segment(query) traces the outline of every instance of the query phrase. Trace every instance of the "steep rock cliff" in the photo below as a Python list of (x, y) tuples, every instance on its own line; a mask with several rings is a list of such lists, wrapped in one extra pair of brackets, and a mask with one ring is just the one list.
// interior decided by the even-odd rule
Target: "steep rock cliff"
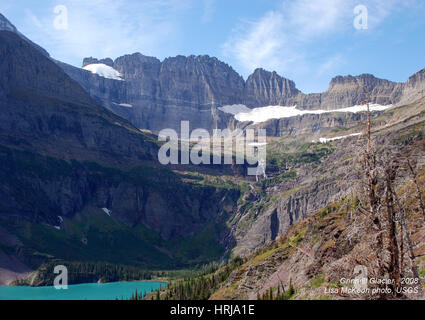
[(231, 67), (215, 58), (207, 56), (196, 56), (167, 58), (163, 61), (137, 53), (121, 57), (112, 62), (109, 58), (101, 60), (90, 58), (84, 59), (83, 66), (94, 63), (103, 63), (114, 68), (122, 74), (125, 81), (106, 79), (99, 76), (65, 64), (60, 64), (68, 74), (76, 80), (95, 98), (106, 107), (133, 123), (137, 127), (157, 132), (165, 128), (180, 129), (180, 121), (190, 120), (192, 128), (204, 128), (211, 131), (216, 128), (232, 127), (231, 117), (216, 108), (227, 105), (243, 104), (251, 108), (273, 105), (296, 106), (301, 109), (317, 109), (332, 110), (366, 103), (368, 89), (370, 102), (383, 105), (408, 103), (419, 97), (424, 82), (419, 73), (411, 78), (406, 84), (380, 79), (368, 74), (356, 76), (339, 76), (332, 79), (328, 90), (323, 93), (305, 94), (298, 90), (294, 82), (280, 76), (275, 72), (258, 69), (244, 81)]

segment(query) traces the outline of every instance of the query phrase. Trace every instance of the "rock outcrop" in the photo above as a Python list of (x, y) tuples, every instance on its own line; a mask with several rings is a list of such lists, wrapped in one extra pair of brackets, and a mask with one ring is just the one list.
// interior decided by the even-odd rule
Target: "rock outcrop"
[(292, 105), (297, 100), (297, 96), (302, 93), (296, 88), (295, 83), (278, 75), (276, 72), (269, 72), (262, 69), (257, 69), (246, 81), (244, 93), (244, 104), (250, 107), (260, 107), (272, 105), (276, 105), (287, 106)]
[(411, 76), (408, 80), (403, 87), (403, 94), (401, 99), (400, 104), (406, 104), (412, 101), (416, 101), (425, 97), (424, 95), (425, 85), (425, 69), (422, 69), (422, 70)]
[(369, 74), (364, 74), (356, 77), (350, 76), (339, 76), (332, 79), (329, 89), (325, 92), (321, 94), (314, 94), (301, 97), (299, 107), (307, 109), (319, 109), (330, 110), (358, 105), (366, 103), (368, 91), (369, 93), (370, 102), (382, 105), (386, 105), (395, 104), (399, 102), (401, 98), (403, 86), (401, 83), (397, 83), (377, 78)]
[[(221, 120), (216, 107), (230, 104), (234, 104), (241, 100), (244, 87), (244, 81), (231, 67), (215, 58), (207, 56), (193, 56), (185, 57), (181, 56), (166, 59), (162, 62), (155, 58), (149, 57), (137, 53), (118, 58), (113, 62), (113, 67), (122, 74), (125, 81), (114, 81), (62, 63), (57, 62), (69, 75), (80, 83), (94, 98), (105, 106), (119, 115), (131, 121), (136, 127), (151, 130), (157, 132), (166, 128), (180, 129), (180, 121), (189, 120), (194, 128), (201, 128), (214, 129)], [(104, 63), (110, 65), (109, 60), (98, 60), (89, 58), (84, 60), (84, 64), (91, 63)]]

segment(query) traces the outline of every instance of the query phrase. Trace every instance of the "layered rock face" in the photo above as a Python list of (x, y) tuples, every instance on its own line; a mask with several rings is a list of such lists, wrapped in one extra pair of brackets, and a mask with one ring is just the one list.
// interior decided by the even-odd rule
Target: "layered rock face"
[(424, 97), (425, 83), (425, 69), (424, 69), (410, 77), (403, 87), (403, 95), (400, 104), (406, 104), (412, 101), (414, 101), (425, 98)]
[(407, 103), (417, 98), (424, 85), (423, 75), (419, 73), (411, 78), (406, 84), (379, 79), (369, 74), (357, 76), (335, 77), (331, 82), (328, 90), (324, 93), (304, 94), (297, 89), (294, 82), (280, 76), (275, 72), (269, 72), (258, 68), (246, 81), (228, 65), (215, 58), (207, 56), (196, 56), (167, 58), (163, 61), (137, 53), (121, 57), (113, 61), (109, 58), (99, 60), (95, 58), (85, 58), (82, 66), (101, 63), (112, 67), (121, 73), (124, 81), (106, 79), (84, 70), (60, 63), (61, 67), (73, 78), (77, 81), (96, 99), (106, 107), (133, 123), (136, 127), (158, 132), (164, 128), (180, 129), (180, 121), (189, 120), (192, 128), (203, 128), (211, 131), (216, 128), (227, 128), (231, 123), (229, 115), (218, 110), (222, 105), (244, 104), (250, 108), (273, 105), (296, 106), (301, 109), (317, 109), (332, 110), (366, 103), (368, 90), (370, 102), (383, 105)]
[(259, 107), (273, 105), (290, 106), (297, 100), (297, 96), (301, 94), (293, 81), (286, 79), (280, 76), (275, 72), (269, 72), (262, 69), (257, 69), (246, 81), (244, 93), (244, 104), (250, 107)]
[[(279, 119), (273, 119), (266, 122), (248, 126), (245, 128), (265, 129), (268, 137), (285, 137), (294, 136), (305, 134), (313, 134), (318, 133), (319, 135), (336, 128), (350, 128), (354, 127), (360, 123), (365, 123), (367, 120), (367, 115), (364, 113), (331, 113), (327, 114), (306, 114), (301, 116)], [(376, 112), (372, 114), (372, 118), (378, 117), (382, 112)], [(243, 124), (237, 124), (239, 127), (244, 128)]]
[[(118, 58), (113, 64), (113, 68), (121, 73), (125, 81), (117, 81), (103, 78), (95, 74), (64, 64), (58, 63), (70, 76), (76, 80), (97, 100), (111, 110), (129, 120), (138, 128), (148, 129), (157, 132), (166, 128), (180, 129), (181, 120), (190, 120), (193, 129), (198, 128), (214, 129), (220, 121), (217, 109), (221, 105), (235, 104), (242, 100), (244, 81), (232, 68), (216, 59), (205, 56), (197, 56), (168, 58), (162, 62), (155, 58), (143, 56), (139, 53)], [(109, 60), (99, 60), (87, 58), (84, 63), (102, 63), (110, 65)]]
[(403, 84), (377, 78), (369, 74), (364, 74), (356, 77), (350, 76), (339, 76), (332, 79), (329, 89), (325, 92), (321, 94), (317, 94), (305, 95), (299, 98), (299, 107), (307, 109), (319, 109), (330, 110), (358, 105), (366, 103), (369, 90), (369, 102), (384, 105), (396, 104), (400, 101), (402, 94)]

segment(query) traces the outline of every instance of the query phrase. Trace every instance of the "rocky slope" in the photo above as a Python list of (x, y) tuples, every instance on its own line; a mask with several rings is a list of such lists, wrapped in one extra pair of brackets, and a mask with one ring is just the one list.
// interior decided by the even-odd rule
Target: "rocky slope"
[[(362, 148), (362, 136), (349, 137), (326, 144), (311, 143), (313, 135), (306, 127), (308, 131), (303, 134), (299, 133), (291, 139), (283, 139), (271, 140), (268, 145), (268, 156), (270, 179), (253, 185), (250, 192), (244, 196), (244, 201), (239, 203), (238, 212), (231, 224), (235, 241), (233, 251), (235, 255), (245, 255), (286, 233), (295, 224), (332, 202), (345, 196), (352, 187), (355, 180), (354, 169), (355, 160)], [(415, 137), (422, 137), (421, 129), (416, 127), (424, 121), (424, 100), (412, 104), (387, 111), (372, 119), (372, 125), (379, 140), (378, 145), (383, 146), (396, 141), (408, 142)], [(356, 122), (353, 128), (346, 127), (346, 131), (340, 131), (332, 134), (330, 130), (327, 136), (347, 136), (352, 133), (360, 133), (364, 131), (365, 125), (358, 126)], [(272, 173), (273, 166), (286, 169), (277, 175)]]
[[(359, 209), (363, 200), (361, 194), (357, 192), (355, 179), (349, 177), (349, 172), (344, 178), (328, 183), (328, 192), (337, 195), (339, 191), (334, 188), (341, 185), (340, 190), (352, 190), (348, 192), (339, 192), (339, 196), (320, 209), (312, 207), (310, 203), (318, 204), (318, 198), (325, 200), (327, 194), (320, 194), (316, 199), (313, 193), (300, 200), (299, 194), (291, 197), (284, 196), (269, 208), (264, 210), (267, 214), (257, 213), (258, 217), (254, 225), (263, 226), (251, 234), (251, 239), (255, 239), (257, 249), (246, 257), (245, 262), (232, 273), (221, 287), (209, 298), (222, 300), (233, 299), (241, 300), (262, 298), (269, 299), (277, 299), (279, 288), (280, 294), (286, 291), (279, 299), (387, 299), (392, 297), (376, 293), (372, 290), (386, 287), (373, 282), (373, 279), (383, 279), (382, 275), (377, 274), (377, 260), (381, 259), (375, 251), (377, 241), (376, 230), (373, 229), (370, 217)], [(425, 164), (424, 160), (425, 148), (423, 132), (425, 121), (422, 102), (422, 111), (406, 126), (395, 125), (382, 128), (374, 135), (377, 145), (386, 145), (382, 150), (391, 148), (392, 153), (410, 154), (419, 173), (418, 184), (423, 195), (425, 190)], [(425, 273), (425, 240), (424, 217), (414, 190), (417, 190), (408, 171), (399, 166), (395, 184), (401, 207), (405, 210), (416, 266), (423, 281)], [(349, 292), (352, 285), (343, 279), (355, 279), (356, 274), (355, 267), (360, 265), (367, 268), (370, 290), (363, 293)], [(423, 299), (420, 287), (410, 283), (403, 285), (408, 289), (397, 299)], [(402, 261), (400, 265), (406, 278), (414, 278), (406, 246), (401, 257)], [(355, 174), (357, 168), (353, 158), (348, 158), (345, 170)], [(270, 240), (259, 246), (254, 234), (264, 236)], [(341, 186), (343, 180), (349, 182), (350, 186)], [(279, 229), (288, 226), (285, 230), (279, 237)], [(313, 175), (324, 184), (315, 171)], [(353, 149), (350, 142), (348, 154)], [(338, 149), (344, 150), (344, 146), (338, 145)], [(331, 164), (326, 159), (323, 164)], [(322, 191), (325, 187), (318, 186)], [(331, 156), (330, 161), (336, 161)], [(312, 188), (311, 192), (318, 192)], [(242, 243), (247, 243), (246, 238)]]

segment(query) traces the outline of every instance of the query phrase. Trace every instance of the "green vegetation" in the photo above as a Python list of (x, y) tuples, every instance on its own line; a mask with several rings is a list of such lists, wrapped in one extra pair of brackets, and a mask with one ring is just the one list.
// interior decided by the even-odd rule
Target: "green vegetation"
[(407, 145), (416, 140), (421, 140), (425, 138), (425, 134), (422, 128), (420, 129), (416, 129), (410, 132), (399, 137), (394, 141), (397, 143)]
[[(164, 277), (167, 273), (158, 271), (148, 271), (133, 266), (117, 265), (101, 262), (71, 262), (56, 260), (44, 264), (38, 268), (38, 272), (36, 277), (32, 283), (33, 286), (49, 286), (53, 285), (55, 277), (58, 275), (54, 273), (54, 268), (59, 265), (63, 265), (67, 267), (68, 271), (68, 282), (71, 284), (87, 283), (100, 282), (104, 283), (108, 282), (129, 281), (152, 280), (150, 279)], [(14, 283), (18, 285), (27, 285), (28, 283), (21, 281), (21, 282)]]
[(261, 186), (263, 190), (267, 188), (268, 187), (273, 186), (277, 184), (285, 181), (289, 181), (296, 178), (297, 177), (297, 173), (295, 169), (292, 169), (288, 171), (281, 174), (276, 177), (270, 179), (266, 179), (261, 181), (258, 183), (256, 184)]
[(316, 278), (311, 281), (311, 287), (315, 289), (316, 289), (322, 286), (325, 282), (325, 275), (323, 274), (319, 274)]
[[(146, 227), (142, 222), (133, 226), (123, 224), (122, 220), (106, 214), (94, 203), (90, 205), (90, 197), (95, 197), (97, 189), (105, 190), (117, 188), (122, 184), (132, 184), (134, 188), (148, 192), (156, 192), (167, 195), (166, 201), (173, 205), (172, 210), (177, 214), (187, 215), (187, 199), (203, 199), (219, 192), (237, 200), (240, 194), (238, 185), (228, 181), (219, 186), (221, 180), (214, 181), (214, 177), (204, 176), (209, 182), (204, 184), (188, 183), (183, 176), (164, 167), (146, 163), (130, 169), (118, 169), (91, 162), (66, 161), (29, 152), (0, 146), (0, 178), (11, 198), (16, 201), (11, 210), (9, 204), (5, 203), (0, 204), (0, 209), (10, 214), (0, 217), (0, 225), (20, 239), (26, 248), (31, 249), (25, 251), (28, 264), (35, 268), (53, 259), (87, 262), (104, 261), (114, 264), (123, 264), (152, 269), (174, 269), (187, 268), (197, 264), (204, 264), (220, 258), (224, 249), (219, 245), (220, 235), (226, 225), (217, 223), (207, 224), (190, 238), (178, 237), (166, 241), (155, 231)], [(60, 230), (56, 230), (58, 212), (62, 212), (55, 195), (47, 186), (55, 186), (56, 181), (66, 186), (79, 185), (82, 195), (73, 194), (70, 202), (75, 203), (74, 213), (69, 218), (64, 214)], [(58, 199), (62, 204), (68, 202)], [(11, 215), (17, 216), (12, 220)]]
[(423, 278), (425, 278), (425, 268), (423, 268), (419, 271), (419, 275)]
[(159, 300), (208, 300), (215, 291), (219, 289), (220, 285), (224, 283), (229, 278), (230, 274), (244, 263), (243, 259), (237, 257), (225, 265), (216, 263), (205, 266), (200, 273), (200, 275), (193, 277), (184, 279), (171, 284), (164, 289), (158, 291), (150, 297), (153, 299)]
[(267, 158), (272, 168), (279, 171), (283, 168), (289, 167), (304, 163), (316, 163), (333, 152), (336, 148), (331, 144), (303, 143), (301, 144), (295, 141), (288, 143), (284, 141), (280, 142), (276, 141), (269, 144)]
[(289, 290), (284, 290), (283, 285), (281, 290), (281, 286), (278, 286), (276, 290), (276, 288), (270, 288), (262, 295), (257, 294), (257, 300), (289, 300), (294, 296), (296, 292), (295, 289), (291, 283)]

